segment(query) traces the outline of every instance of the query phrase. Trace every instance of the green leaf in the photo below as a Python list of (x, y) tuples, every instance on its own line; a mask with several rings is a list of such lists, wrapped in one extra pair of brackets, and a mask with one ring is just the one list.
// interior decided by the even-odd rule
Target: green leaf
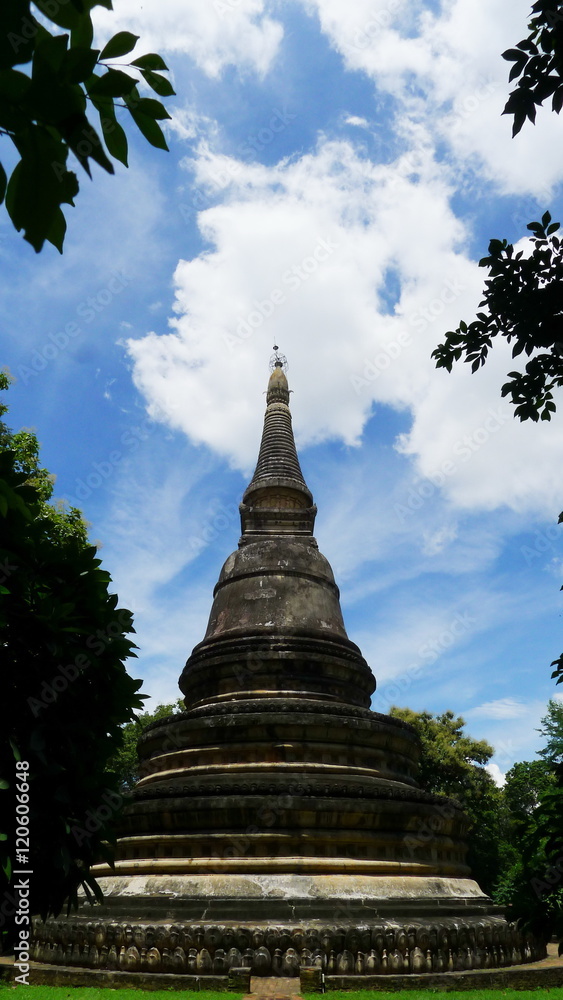
[(93, 39), (93, 27), (89, 11), (85, 11), (82, 17), (71, 27), (71, 47), (80, 47), (91, 48)]
[(509, 61), (521, 60), (523, 53), (518, 49), (509, 49), (502, 53), (502, 58)]
[(175, 92), (169, 80), (163, 76), (150, 70), (141, 70), (142, 76), (150, 87), (158, 94), (163, 97), (174, 96)]
[(97, 96), (124, 97), (134, 89), (137, 81), (132, 77), (119, 70), (110, 69), (102, 76), (95, 76), (93, 82), (88, 82), (87, 87), (88, 93)]
[(96, 5), (89, 2), (85, 4), (80, 3), (79, 5), (72, 3), (49, 0), (34, 0), (34, 2), (46, 19), (60, 27), (67, 29), (73, 30), (78, 27), (81, 21), (90, 20), (90, 12), (89, 7)]
[(93, 73), (99, 57), (99, 50), (81, 46), (73, 46), (66, 54), (63, 67), (64, 73), (69, 82), (76, 84), (86, 81)]
[(168, 68), (161, 56), (155, 53), (150, 53), (139, 57), (135, 60), (132, 61), (131, 65), (141, 69), (156, 70), (167, 70)]
[(138, 109), (136, 100), (130, 105), (127, 95), (124, 99), (137, 126), (149, 143), (155, 147), (168, 151), (168, 147), (164, 136), (160, 127), (154, 119)]
[(122, 127), (117, 121), (115, 114), (115, 110), (112, 101), (109, 106), (100, 111), (100, 122), (107, 149), (113, 157), (124, 164), (124, 166), (128, 167), (128, 142), (126, 134)]
[(21, 159), (14, 169), (8, 183), (6, 194), (6, 206), (16, 230), (24, 230), (24, 238), (39, 252), (54, 221), (56, 212), (60, 204), (63, 188), (60, 182), (65, 178), (67, 150), (62, 142), (58, 142), (44, 129), (37, 126), (31, 126), (25, 135), (20, 137), (19, 147)]
[(164, 106), (158, 101), (152, 98), (139, 98), (136, 104), (136, 109), (140, 112), (154, 119), (170, 119), (170, 115)]
[(7, 99), (14, 102), (18, 102), (22, 101), (28, 92), (31, 84), (29, 76), (15, 69), (9, 69), (0, 71), (0, 95), (3, 99)]
[(52, 222), (45, 234), (45, 238), (50, 243), (61, 253), (63, 252), (63, 246), (66, 230), (66, 220), (60, 208), (56, 208)]
[(0, 162), (0, 204), (3, 203), (5, 196), (7, 184), (7, 176), (4, 168)]
[(111, 38), (103, 49), (100, 55), (100, 60), (108, 59), (122, 56), (130, 52), (135, 46), (140, 36), (135, 35), (127, 31), (121, 31)]
[[(9, 2), (0, 3), (0, 71), (18, 64), (25, 64), (31, 60), (36, 41), (33, 35), (33, 29), (35, 25), (35, 18), (31, 15), (29, 0), (13, 0)], [(22, 25), (27, 22), (31, 30), (23, 34)]]
[(89, 157), (95, 161), (109, 173), (114, 173), (114, 167), (104, 151), (102, 143), (96, 131), (84, 114), (75, 117), (71, 128), (67, 130), (64, 136), (70, 148), (90, 176)]

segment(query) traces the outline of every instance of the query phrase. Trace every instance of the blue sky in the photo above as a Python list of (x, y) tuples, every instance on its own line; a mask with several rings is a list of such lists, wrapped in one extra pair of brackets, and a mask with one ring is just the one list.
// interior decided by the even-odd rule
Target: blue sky
[(536, 731), (554, 687), (548, 664), (561, 653), (561, 542), (555, 522), (563, 505), (561, 416), (550, 425), (520, 425), (499, 392), (511, 359), (502, 345), (475, 377), (463, 366), (450, 375), (436, 370), (429, 356), (446, 331), (475, 315), (485, 276), (477, 263), (492, 236), (525, 241), (526, 224), (549, 208), (556, 219), (561, 208), (563, 122), (546, 110), (513, 141), (502, 110), (508, 91), (508, 67), (499, 54), (524, 36), (529, 0), (288, 0), (115, 0), (115, 12), (98, 11), (99, 40), (123, 28), (141, 35), (136, 53), (159, 50), (167, 59), (178, 96), (170, 100), (169, 154), (151, 149), (130, 127), (130, 168), (82, 179), (62, 258), (49, 246), (37, 257), (3, 218), (0, 233), (2, 354), (16, 381), (9, 392), (11, 425), (36, 428), (45, 465), (57, 475), (56, 494), (82, 507), (122, 602), (135, 612), (140, 657), (131, 667), (155, 702), (174, 701), (184, 660), (203, 635), (220, 566), (239, 539), (238, 504), (258, 452), (271, 347), (276, 342), (288, 359), (295, 431), (305, 476), (318, 504), (317, 539), (337, 574), (349, 636), (360, 645), (379, 682), (372, 707), (384, 711), (392, 704), (463, 714), (473, 735), (494, 743), (496, 777), (517, 760), (531, 759), (541, 743)]

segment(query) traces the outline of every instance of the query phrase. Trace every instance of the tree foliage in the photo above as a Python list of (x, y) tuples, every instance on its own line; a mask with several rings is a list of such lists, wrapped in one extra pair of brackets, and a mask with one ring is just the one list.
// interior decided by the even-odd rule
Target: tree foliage
[(417, 712), (410, 709), (393, 706), (388, 713), (413, 725), (421, 741), (421, 755), (418, 782), (424, 790), (454, 798), (461, 803), (472, 824), (467, 861), (475, 878), (486, 892), (492, 893), (501, 861), (499, 832), (501, 828), (502, 808), (502, 795), (484, 766), (494, 754), (493, 748), (486, 740), (475, 740), (465, 732), (465, 720), (449, 711), (434, 716), (427, 711)]
[(505, 802), (508, 808), (513, 828), (517, 828), (518, 824), (526, 821), (534, 813), (546, 791), (553, 786), (554, 780), (553, 770), (545, 760), (516, 762), (507, 773), (503, 791)]
[[(101, 50), (93, 47), (92, 9), (98, 5), (111, 9), (111, 0), (3, 0), (0, 10), (0, 133), (11, 140), (18, 158), (10, 177), (0, 162), (0, 203), (4, 202), (15, 229), (22, 232), (38, 253), (47, 239), (62, 252), (66, 223), (61, 205), (72, 205), (80, 187), (75, 173), (66, 166), (70, 151), (90, 177), (92, 160), (109, 173), (114, 173), (111, 157), (127, 166), (128, 148), (127, 136), (117, 117), (116, 109), (125, 108), (150, 145), (167, 150), (167, 145), (158, 121), (171, 117), (159, 100), (141, 95), (137, 86), (141, 82), (161, 97), (175, 94), (169, 80), (160, 71), (168, 69), (160, 56), (152, 52), (132, 60), (126, 73), (114, 61), (130, 54), (139, 37), (125, 31), (115, 34)], [(93, 124), (92, 113), (99, 119), (99, 128)]]
[(473, 780), (476, 768), (481, 767), (493, 756), (494, 749), (486, 740), (475, 740), (464, 732), (465, 720), (450, 710), (435, 716), (427, 711), (417, 712), (411, 709), (392, 706), (389, 713), (393, 717), (399, 718), (414, 726), (420, 739), (422, 748), (418, 781), (422, 788), (433, 793), (448, 795), (458, 798), (468, 780)]
[(560, 820), (563, 815), (563, 706), (552, 698), (548, 704), (540, 732), (548, 741), (539, 753), (541, 760), (517, 763), (508, 771), (503, 792), (509, 816), (507, 833), (509, 862), (500, 873), (495, 894), (495, 901), (508, 907), (508, 915), (547, 940), (554, 934), (563, 937), (563, 828)]
[(518, 81), (515, 89), (511, 92), (503, 113), (513, 116), (513, 137), (519, 132), (527, 119), (535, 123), (537, 106), (541, 106), (546, 99), (551, 98), (551, 109), (559, 114), (563, 105), (563, 3), (557, 3), (552, 0), (537, 0), (532, 7), (532, 17), (528, 26), (529, 34), (513, 48), (503, 52), (503, 58), (513, 63), (509, 79)]
[(550, 699), (548, 703), (546, 715), (541, 719), (541, 725), (540, 734), (547, 739), (546, 746), (539, 752), (545, 762), (553, 768), (563, 764), (563, 703), (554, 699)]
[(501, 335), (512, 347), (512, 358), (523, 354), (529, 359), (522, 370), (509, 371), (508, 380), (502, 387), (501, 396), (510, 396), (519, 420), (550, 420), (556, 409), (552, 389), (563, 386), (563, 258), (560, 239), (556, 234), (560, 223), (552, 223), (550, 214), (546, 211), (541, 222), (531, 222), (527, 228), (533, 232), (531, 254), (515, 253), (513, 245), (504, 240), (491, 239), (488, 256), (479, 261), (479, 266), (488, 268), (489, 276), (477, 318), (471, 323), (461, 322), (456, 330), (448, 332), (444, 341), (432, 354), (438, 368), (443, 367), (451, 372), (454, 362), (462, 359), (476, 372), (486, 361), (494, 338)]
[[(102, 569), (95, 548), (86, 541), (83, 522), (61, 508), (47, 513), (48, 477), (25, 436), (26, 449), (18, 452), (18, 435), (11, 438), (3, 425), (0, 453), (0, 641), (4, 681), (0, 711), (0, 795), (2, 802), (1, 889), (10, 906), (9, 881), (15, 858), (19, 869), (27, 862), (33, 871), (32, 912), (57, 913), (67, 898), (73, 902), (81, 885), (91, 893), (98, 890), (88, 868), (100, 856), (109, 856), (104, 842), (111, 836), (111, 820), (122, 801), (116, 776), (104, 772), (104, 766), (121, 742), (121, 728), (142, 705), (141, 682), (128, 676), (124, 662), (134, 654), (132, 616), (109, 590), (110, 575)], [(15, 781), (17, 760), (29, 764), (29, 855), (25, 839), (15, 842)]]

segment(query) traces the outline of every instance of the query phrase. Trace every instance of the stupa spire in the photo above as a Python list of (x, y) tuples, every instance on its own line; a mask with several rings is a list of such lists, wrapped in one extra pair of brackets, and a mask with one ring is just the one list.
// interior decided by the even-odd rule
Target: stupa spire
[(313, 535), (316, 507), (301, 470), (294, 439), (289, 401), (289, 388), (285, 372), (286, 360), (274, 344), (274, 355), (270, 363), (271, 370), (266, 397), (267, 404), (261, 442), (257, 464), (250, 483), (245, 492), (240, 509), (243, 538), (259, 534)]

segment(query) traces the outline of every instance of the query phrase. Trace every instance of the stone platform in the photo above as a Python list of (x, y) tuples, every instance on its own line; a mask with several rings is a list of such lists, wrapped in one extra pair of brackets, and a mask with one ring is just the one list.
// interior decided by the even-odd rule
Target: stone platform
[(228, 974), (231, 968), (247, 967), (256, 976), (297, 977), (302, 967), (316, 966), (327, 977), (410, 975), (497, 968), (536, 960), (545, 956), (545, 948), (507, 922), (472, 880), (459, 878), (361, 875), (352, 873), (335, 875), (242, 874), (123, 877), (118, 875), (99, 879), (106, 898), (101, 905), (82, 905), (77, 915), (35, 924), (32, 958), (43, 963), (139, 974), (182, 975), (213, 979)]
[[(426, 975), (386, 975), (370, 977), (337, 976), (325, 977), (324, 991), (369, 989), (375, 992), (394, 992), (400, 990), (464, 991), (495, 988), (521, 990), (551, 989), (563, 987), (563, 958), (557, 956), (557, 944), (549, 944), (547, 958), (526, 966), (510, 966), (495, 970), (479, 970)], [(116, 971), (112, 972), (30, 963), (30, 984), (73, 987), (141, 988), (148, 991), (159, 989), (198, 991), (204, 989), (237, 992), (239, 996), (246, 991), (231, 989), (227, 976), (201, 978), (194, 976), (139, 974)], [(243, 1000), (259, 1000), (263, 997), (272, 1000), (300, 1000), (303, 995), (314, 991), (294, 977), (253, 977)], [(0, 982), (12, 982), (14, 974), (13, 959), (0, 957)]]

